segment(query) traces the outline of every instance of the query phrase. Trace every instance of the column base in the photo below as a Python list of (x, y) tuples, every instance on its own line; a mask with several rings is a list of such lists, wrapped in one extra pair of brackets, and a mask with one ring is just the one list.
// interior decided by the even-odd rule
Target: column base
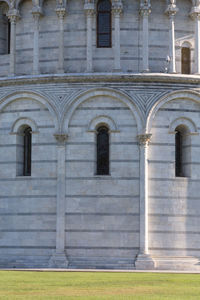
[(58, 69), (57, 74), (64, 74), (65, 73), (64, 69)]
[(49, 261), (49, 264), (48, 264), (50, 268), (67, 268), (69, 263), (68, 262), (66, 255), (64, 252), (60, 253), (55, 252), (52, 256)]
[(151, 71), (149, 69), (145, 69), (145, 70), (140, 71), (143, 73), (149, 73)]
[(117, 69), (113, 69), (112, 72), (114, 73), (118, 73), (122, 72), (122, 69), (120, 68), (115, 68)]
[(149, 254), (138, 254), (137, 259), (136, 258), (135, 265), (137, 271), (137, 269), (140, 270), (153, 270), (155, 268), (155, 264), (153, 259), (152, 258)]
[(88, 70), (86, 69), (85, 73), (93, 73), (95, 71), (92, 69)]

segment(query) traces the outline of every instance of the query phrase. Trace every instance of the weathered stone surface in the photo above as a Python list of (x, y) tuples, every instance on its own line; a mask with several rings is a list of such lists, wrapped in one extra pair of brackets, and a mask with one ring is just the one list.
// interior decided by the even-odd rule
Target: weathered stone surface
[[(113, 9), (113, 39), (111, 48), (96, 48), (96, 5), (78, 0), (68, 1), (67, 7), (62, 2), (47, 1), (40, 7), (28, 0), (18, 6), (14, 0), (9, 6), (0, 3), (0, 267), (56, 267), (93, 268), (184, 269), (197, 270), (199, 266), (200, 250), (199, 228), (200, 206), (199, 190), (200, 176), (200, 102), (198, 66), (198, 7), (192, 7), (192, 2), (184, 0), (178, 2), (176, 7), (166, 6), (165, 1), (150, 0), (145, 3), (129, 0), (115, 2)], [(110, 144), (110, 174), (106, 176), (96, 175), (96, 129), (101, 124), (109, 126)], [(32, 126), (32, 176), (18, 176), (17, 170), (21, 161), (19, 134), (21, 125)], [(187, 177), (175, 177), (175, 130), (178, 125), (187, 126)], [(6, 54), (6, 17), (6, 12), (16, 28), (15, 42), (11, 42), (12, 54)], [(186, 46), (191, 48), (191, 75), (181, 74), (181, 49)], [(195, 13), (195, 19), (190, 18), (189, 12)], [(147, 36), (150, 43), (142, 43)], [(171, 54), (170, 61), (165, 60)]]

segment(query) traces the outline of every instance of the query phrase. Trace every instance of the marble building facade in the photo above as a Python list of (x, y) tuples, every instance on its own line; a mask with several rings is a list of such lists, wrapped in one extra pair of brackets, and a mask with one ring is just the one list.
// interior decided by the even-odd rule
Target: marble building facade
[[(177, 269), (198, 270), (200, 255), (200, 198), (199, 194), (200, 168), (200, 0), (111, 0), (70, 0), (66, 1), (40, 0), (0, 0), (0, 267), (38, 267), (146, 269)], [(97, 133), (99, 126), (106, 126), (109, 136), (109, 174), (100, 174), (96, 171), (97, 161)], [(22, 168), (24, 163), (23, 142), (26, 127), (31, 129), (31, 171), (23, 173)], [(100, 36), (98, 28), (102, 12), (98, 10), (102, 2), (107, 6), (105, 22), (110, 22), (110, 33), (106, 32), (109, 42)], [(182, 137), (182, 143), (178, 140), (177, 132)]]

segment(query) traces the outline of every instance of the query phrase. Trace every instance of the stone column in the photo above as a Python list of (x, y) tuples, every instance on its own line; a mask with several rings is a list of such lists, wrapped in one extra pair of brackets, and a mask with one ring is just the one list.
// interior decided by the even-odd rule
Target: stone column
[(33, 74), (35, 75), (39, 74), (39, 20), (42, 13), (40, 7), (35, 7), (34, 9), (33, 7), (32, 13), (34, 21), (34, 30), (33, 47)]
[(13, 76), (15, 75), (16, 71), (16, 22), (19, 17), (19, 12), (15, 9), (13, 9), (8, 12), (8, 17), (11, 24), (11, 28), (10, 43), (10, 75)]
[(169, 52), (170, 62), (169, 69), (169, 73), (176, 73), (176, 67), (175, 50), (175, 31), (174, 22), (175, 16), (178, 10), (176, 6), (175, 1), (173, 2), (175, 3), (168, 5), (168, 6), (165, 12), (165, 14), (167, 14), (169, 18)]
[(123, 6), (121, 2), (122, 1), (117, 1), (119, 2), (114, 2), (112, 9), (112, 13), (114, 18), (114, 38), (115, 36), (114, 43), (114, 71), (116, 72), (121, 71), (120, 53), (120, 16), (122, 12)]
[(196, 5), (198, 5), (199, 6), (194, 6), (191, 11), (190, 15), (195, 22), (195, 72), (196, 74), (200, 74), (200, 5), (198, 1), (196, 1)]
[(153, 269), (154, 267), (154, 263), (152, 259), (149, 254), (148, 243), (148, 146), (151, 136), (151, 134), (142, 134), (138, 136), (138, 137), (140, 148), (140, 250), (135, 264), (137, 269)]
[(142, 41), (142, 63), (143, 61), (142, 70), (144, 72), (149, 72), (149, 21), (148, 19), (151, 12), (151, 6), (148, 0), (143, 3), (141, 3), (140, 8), (140, 14), (142, 17), (143, 24)]
[(65, 252), (65, 191), (66, 181), (65, 158), (66, 146), (65, 144), (67, 139), (67, 135), (65, 134), (55, 134), (55, 137), (57, 141), (57, 200), (56, 223), (56, 250), (49, 262), (49, 266), (52, 267), (66, 268), (68, 265), (68, 261)]
[(58, 73), (60, 73), (60, 74), (64, 73), (64, 17), (66, 13), (66, 9), (64, 7), (60, 7), (56, 9), (56, 12), (59, 19), (59, 49), (58, 66)]
[(86, 1), (84, 5), (84, 9), (86, 14), (87, 22), (87, 42), (86, 57), (87, 61), (86, 66), (86, 71), (88, 72), (92, 72), (93, 70), (93, 53), (92, 36), (92, 24), (94, 12), (94, 3), (90, 3)]

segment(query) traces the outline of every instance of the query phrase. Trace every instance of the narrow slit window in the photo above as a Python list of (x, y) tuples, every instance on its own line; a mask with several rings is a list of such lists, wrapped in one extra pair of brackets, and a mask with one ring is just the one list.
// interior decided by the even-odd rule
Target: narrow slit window
[(189, 131), (187, 127), (183, 125), (179, 125), (175, 130), (176, 131), (175, 138), (175, 176), (178, 177), (190, 177), (191, 175), (191, 139)]
[(109, 175), (109, 135), (108, 128), (104, 126), (102, 126), (98, 128), (97, 133), (97, 175)]
[(7, 22), (7, 54), (10, 54), (10, 44), (11, 30), (11, 26), (9, 20)]
[(30, 176), (31, 174), (31, 154), (32, 142), (32, 138), (31, 131), (32, 131), (30, 127), (27, 127), (24, 131), (24, 156), (23, 171), (23, 175), (26, 176)]
[(190, 68), (191, 62), (191, 52), (189, 47), (183, 47), (181, 50), (181, 73), (184, 74), (190, 74), (191, 72)]
[(110, 0), (99, 0), (97, 6), (97, 47), (111, 47), (111, 4)]
[(183, 169), (182, 152), (183, 148), (182, 139), (182, 133), (178, 130), (177, 129), (175, 136), (175, 161), (176, 165), (175, 166), (175, 173), (176, 177), (182, 177), (183, 175)]
[(8, 43), (10, 43), (10, 24), (9, 20), (7, 16), (9, 9), (9, 8), (6, 2), (0, 2), (0, 55), (5, 55), (10, 53), (10, 47)]

